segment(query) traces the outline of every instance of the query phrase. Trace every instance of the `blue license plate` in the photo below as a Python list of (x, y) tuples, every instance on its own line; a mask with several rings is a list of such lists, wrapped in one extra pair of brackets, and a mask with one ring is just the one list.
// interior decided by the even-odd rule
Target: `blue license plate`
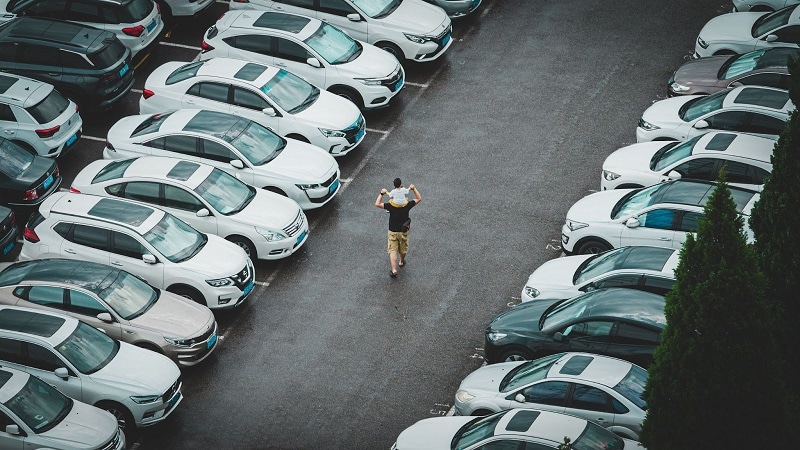
[(307, 234), (307, 230), (305, 231), (304, 231), (297, 237), (296, 244), (300, 244), (303, 240)]
[(51, 186), (53, 182), (53, 176), (52, 174), (46, 178), (43, 183), (43, 187), (44, 189), (48, 189)]
[(129, 67), (126, 63), (118, 72), (119, 76), (122, 77), (129, 71)]
[(338, 187), (340, 182), (339, 179), (336, 179), (329, 187), (329, 193), (331, 193), (335, 192)]
[(76, 142), (77, 138), (77, 133), (73, 135), (66, 141), (66, 146), (69, 146)]
[(355, 138), (355, 142), (359, 142), (365, 135), (366, 131), (364, 128), (357, 133)]
[(148, 33), (152, 31), (155, 28), (156, 24), (156, 19), (154, 19), (147, 27), (147, 29)]
[(442, 47), (446, 46), (449, 41), (450, 41), (452, 35), (448, 34), (443, 38), (442, 43)]
[(248, 295), (253, 289), (254, 287), (254, 282), (252, 281), (244, 288), (243, 293), (244, 296)]
[(403, 85), (405, 80), (401, 79), (395, 84), (394, 89), (394, 91), (396, 91), (400, 89)]
[(213, 347), (217, 341), (218, 337), (218, 336), (215, 332), (207, 342), (207, 348), (209, 349)]
[(166, 410), (169, 411), (177, 402), (180, 398), (181, 396), (179, 392), (176, 392), (173, 396), (169, 401)]
[(15, 241), (12, 240), (9, 244), (7, 244), (3, 250), (3, 255), (6, 255), (11, 252), (15, 245)]

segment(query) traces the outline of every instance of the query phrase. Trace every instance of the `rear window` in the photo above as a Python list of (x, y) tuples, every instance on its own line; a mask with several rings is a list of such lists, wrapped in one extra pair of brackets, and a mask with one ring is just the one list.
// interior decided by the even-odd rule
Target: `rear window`
[(132, 0), (129, 2), (122, 4), (119, 13), (118, 11), (120, 22), (130, 23), (139, 22), (145, 19), (151, 12), (155, 6), (155, 2), (151, 0)]
[(110, 68), (115, 66), (126, 56), (127, 48), (114, 36), (104, 41), (104, 46), (96, 52), (89, 54), (88, 56), (91, 62), (98, 68)]
[(36, 120), (41, 124), (47, 123), (52, 121), (62, 114), (66, 110), (69, 105), (69, 100), (68, 100), (56, 90), (52, 90), (49, 95), (36, 105), (26, 108), (26, 110)]
[(0, 139), (0, 172), (9, 178), (14, 179), (18, 178), (21, 174), (25, 172), (34, 160), (34, 156), (17, 145), (5, 139)]
[(92, 184), (120, 178), (131, 164), (135, 161), (134, 157), (129, 159), (117, 160), (110, 163), (99, 171), (92, 181)]
[(197, 73), (200, 68), (206, 61), (198, 61), (200, 62), (195, 62), (184, 65), (172, 72), (167, 78), (165, 84), (169, 85), (177, 83), (196, 76)]
[(136, 128), (131, 135), (131, 137), (136, 137), (158, 131), (161, 125), (172, 113), (168, 113), (166, 114), (156, 114), (146, 119), (138, 126)]

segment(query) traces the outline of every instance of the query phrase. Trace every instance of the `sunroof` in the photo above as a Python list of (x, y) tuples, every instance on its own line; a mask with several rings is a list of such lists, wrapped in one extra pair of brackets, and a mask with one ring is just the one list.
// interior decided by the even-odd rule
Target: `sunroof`
[(0, 328), (11, 331), (22, 332), (36, 335), (44, 337), (51, 337), (65, 322), (64, 318), (28, 311), (9, 309), (4, 309), (0, 311)]
[(18, 79), (14, 77), (4, 76), (6, 75), (0, 75), (0, 94), (5, 93)]
[(238, 136), (241, 132), (250, 122), (249, 120), (228, 114), (214, 111), (201, 110), (184, 126), (183, 130), (204, 133), (229, 141), (231, 140), (228, 136)]
[(560, 374), (571, 375), (580, 375), (593, 360), (594, 358), (589, 356), (581, 355), (577, 355), (570, 358), (562, 367), (559, 371)]
[(540, 411), (532, 410), (520, 410), (510, 419), (506, 427), (506, 431), (524, 432), (530, 429), (533, 424), (540, 414)]
[(188, 180), (196, 171), (199, 167), (201, 166), (197, 163), (186, 161), (180, 161), (168, 172), (167, 177), (173, 179), (177, 180), (184, 181)]
[(742, 90), (734, 100), (734, 103), (741, 104), (749, 104), (776, 109), (781, 109), (785, 106), (789, 99), (788, 93), (787, 91), (750, 87)]
[(706, 150), (725, 151), (730, 145), (736, 137), (737, 135), (730, 133), (720, 133), (713, 136), (709, 141), (705, 148)]
[(254, 81), (262, 74), (263, 74), (267, 67), (259, 64), (252, 63), (248, 63), (239, 70), (234, 76), (234, 78), (250, 81)]
[(89, 215), (128, 224), (132, 226), (139, 226), (155, 211), (151, 208), (146, 206), (121, 201), (109, 198), (104, 198), (97, 202), (97, 204), (88, 211)]
[(310, 18), (296, 15), (291, 15), (275, 12), (265, 12), (254, 22), (254, 26), (262, 28), (269, 28), (276, 29), (293, 33), (297, 33), (303, 29), (310, 21)]

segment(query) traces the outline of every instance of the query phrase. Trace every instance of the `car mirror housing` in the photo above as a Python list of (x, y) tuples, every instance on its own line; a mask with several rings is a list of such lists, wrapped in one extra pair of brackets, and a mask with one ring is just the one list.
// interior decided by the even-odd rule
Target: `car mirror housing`
[(634, 217), (631, 217), (626, 220), (625, 225), (629, 228), (636, 228), (640, 226), (640, 223), (638, 219)]
[(553, 340), (555, 340), (557, 342), (561, 342), (565, 340), (565, 339), (564, 335), (560, 332), (555, 332), (553, 335)]
[(210, 215), (210, 211), (206, 208), (202, 208), (196, 212), (196, 216), (199, 217), (207, 217)]
[(109, 323), (113, 323), (113, 319), (109, 312), (103, 312), (96, 315), (97, 319), (103, 322)]
[(68, 379), (68, 373), (67, 369), (63, 367), (59, 367), (54, 370), (54, 374), (58, 377), (65, 380)]
[(156, 264), (156, 259), (154, 255), (148, 253), (142, 255), (142, 259), (145, 263), (150, 264)]
[[(358, 22), (362, 20), (362, 18), (359, 14), (355, 13), (351, 13), (346, 16), (349, 21)], [(349, 35), (346, 30), (341, 30), (343, 31)]]
[(19, 428), (19, 426), (15, 424), (11, 424), (13, 425), (6, 425), (5, 432), (10, 435), (18, 436), (21, 435)]
[(318, 68), (322, 67), (322, 66), (318, 59), (313, 57), (306, 59), (307, 64), (313, 67)]
[(744, 86), (744, 84), (738, 81), (737, 81), (730, 83), (729, 87), (733, 87), (732, 88)]
[(521, 403), (525, 403), (526, 401), (526, 399), (524, 395), (520, 393), (518, 393), (514, 398), (516, 402)]
[(773, 42), (777, 41), (778, 37), (776, 35), (772, 34), (768, 35), (765, 37), (766, 42)]
[(671, 170), (667, 175), (668, 178), (674, 180), (679, 179), (683, 176), (680, 173), (674, 170)]
[(265, 115), (271, 116), (269, 117), (274, 117), (277, 115), (275, 109), (271, 107), (269, 107), (262, 109), (262, 111)]
[(244, 165), (242, 161), (238, 159), (230, 161), (230, 165), (237, 169), (243, 169), (244, 167)]
[(709, 123), (705, 120), (698, 120), (694, 125), (693, 127), (697, 129), (704, 129), (709, 127)]

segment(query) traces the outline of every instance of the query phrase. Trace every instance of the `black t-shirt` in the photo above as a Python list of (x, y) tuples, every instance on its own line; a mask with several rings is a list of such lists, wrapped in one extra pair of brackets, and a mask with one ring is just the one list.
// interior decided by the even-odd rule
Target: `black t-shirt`
[(416, 200), (411, 200), (404, 206), (399, 208), (393, 206), (387, 202), (383, 204), (384, 209), (388, 210), (390, 215), (389, 220), (389, 231), (398, 232), (402, 232), (403, 223), (409, 218), (409, 212), (416, 204)]

